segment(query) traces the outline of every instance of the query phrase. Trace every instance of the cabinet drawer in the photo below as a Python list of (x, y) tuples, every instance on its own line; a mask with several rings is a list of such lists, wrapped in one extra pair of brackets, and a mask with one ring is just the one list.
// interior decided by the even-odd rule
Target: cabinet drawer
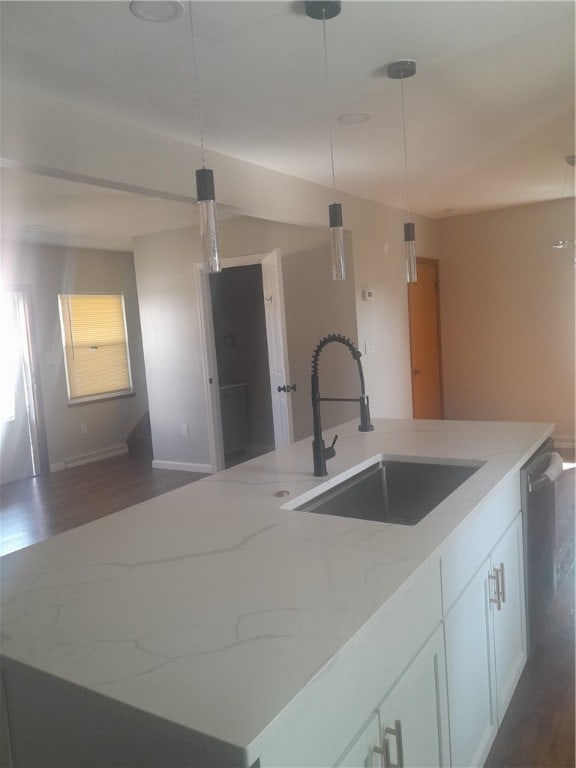
[(521, 509), (519, 473), (515, 472), (502, 483), (494, 495), (471, 513), (448, 543), (441, 556), (441, 567), (443, 610), (445, 615), (485, 559), (492, 550)]

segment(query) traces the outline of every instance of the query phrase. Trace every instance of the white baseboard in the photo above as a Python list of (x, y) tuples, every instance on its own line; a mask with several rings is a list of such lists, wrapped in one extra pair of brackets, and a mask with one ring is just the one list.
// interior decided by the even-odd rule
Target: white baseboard
[(55, 463), (50, 465), (50, 471), (55, 472), (107, 459), (126, 454), (128, 453), (128, 449), (127, 444), (123, 443), (81, 455), (64, 459), (64, 461)]
[(162, 469), (182, 471), (207, 474), (213, 474), (214, 470), (213, 466), (208, 464), (200, 464), (180, 462), (173, 461), (153, 460), (152, 463), (152, 467), (158, 469)]
[(575, 438), (571, 436), (554, 436), (554, 448), (557, 449), (571, 451), (575, 450), (576, 445)]

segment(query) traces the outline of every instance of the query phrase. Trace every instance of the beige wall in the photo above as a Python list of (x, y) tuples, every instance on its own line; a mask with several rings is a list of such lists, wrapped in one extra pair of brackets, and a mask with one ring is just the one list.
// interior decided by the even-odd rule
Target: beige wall
[[(154, 460), (162, 462), (169, 462), (191, 471), (210, 471), (210, 450), (208, 440), (208, 418), (204, 401), (205, 382), (203, 377), (201, 347), (201, 332), (194, 262), (194, 253), (191, 249), (191, 229), (187, 228), (136, 238), (134, 242), (134, 257), (137, 281), (152, 433)], [(189, 435), (182, 435), (182, 424), (189, 426)]]
[(559, 250), (550, 247), (553, 240), (574, 238), (574, 200), (565, 199), (557, 201), (447, 219), (440, 222), (441, 303), (445, 406), (446, 418), (542, 421), (555, 421), (557, 437), (574, 439), (574, 297), (575, 279), (573, 249)]
[[(281, 249), (290, 382), (297, 385), (297, 390), (290, 395), (293, 415), (294, 438), (298, 440), (312, 433), (310, 381), (310, 364), (314, 347), (323, 335), (339, 332), (357, 342), (357, 332), (354, 279), (350, 237), (347, 235), (347, 280), (343, 282), (330, 280), (330, 257), (329, 234), (326, 228), (296, 226), (245, 217), (240, 217), (224, 222), (221, 228), (221, 251), (228, 256), (241, 256)], [(359, 392), (358, 378), (355, 365), (343, 347), (332, 345), (322, 353), (320, 373), (322, 394), (334, 396), (356, 396)], [(332, 403), (322, 405), (323, 425), (327, 428), (358, 415), (359, 409), (353, 405)]]
[[(131, 253), (77, 249), (45, 245), (5, 245), (2, 264), (2, 280), (5, 285), (28, 285), (31, 289), (36, 333), (40, 360), (40, 372), (50, 464), (53, 469), (61, 468), (64, 460), (122, 444), (131, 430), (146, 411), (148, 406), (133, 258)], [(68, 406), (58, 302), (59, 292), (115, 292), (124, 294), (132, 373), (135, 396)], [(86, 424), (86, 435), (81, 432), (81, 424)]]
[[(32, 100), (25, 90), (12, 85), (4, 96), (4, 113), (19, 117), (5, 121), (2, 138), (5, 155), (33, 165), (57, 169), (61, 172), (97, 178), (99, 183), (124, 184), (152, 194), (175, 194), (195, 198), (194, 170), (200, 163), (199, 148), (173, 138), (105, 117), (83, 107), (58, 102), (42, 93)], [(364, 364), (373, 415), (383, 417), (410, 417), (412, 413), (407, 302), (403, 255), (403, 213), (379, 203), (339, 192), (337, 200), (343, 204), (344, 227), (351, 232), (356, 289), (357, 337), (362, 350), (369, 349)], [(258, 219), (297, 225), (327, 227), (328, 205), (335, 200), (331, 189), (207, 150), (206, 163), (214, 169), (217, 201)], [(437, 254), (434, 223), (416, 215), (418, 255), (434, 258)], [(362, 302), (359, 292), (368, 286), (375, 294), (372, 302)]]
[[(203, 377), (197, 287), (193, 262), (200, 259), (198, 230), (190, 228), (135, 238), (134, 249), (140, 307), (155, 461), (176, 462), (184, 468), (208, 471), (210, 463), (205, 383)], [(310, 397), (310, 362), (315, 343), (326, 333), (339, 332), (356, 340), (355, 294), (351, 258), (349, 262), (350, 280), (336, 284), (329, 279), (329, 246), (327, 230), (267, 222), (247, 217), (238, 217), (222, 221), (219, 228), (221, 253), (227, 258), (268, 252), (279, 247), (282, 256), (290, 379), (298, 388), (291, 396), (295, 440), (312, 433)], [(359, 395), (356, 367), (343, 349), (323, 352), (321, 374), (325, 395)], [(358, 415), (359, 409), (350, 404), (328, 404), (323, 411), (325, 428)], [(190, 436), (182, 436), (181, 427), (185, 423), (190, 425)]]

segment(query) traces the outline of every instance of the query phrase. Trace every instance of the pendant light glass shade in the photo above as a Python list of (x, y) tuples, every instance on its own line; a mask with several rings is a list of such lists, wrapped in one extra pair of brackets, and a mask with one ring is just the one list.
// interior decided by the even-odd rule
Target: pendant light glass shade
[(340, 204), (334, 203), (329, 206), (329, 215), (331, 238), (331, 268), (333, 280), (346, 280), (345, 263), (344, 233), (342, 222), (342, 208)]
[(417, 267), (415, 241), (415, 227), (414, 223), (406, 223), (404, 226), (404, 235), (406, 254), (405, 253), (406, 271), (406, 279), (407, 283), (417, 283)]
[(221, 271), (218, 237), (215, 210), (215, 197), (213, 171), (209, 169), (203, 168), (196, 171), (197, 196), (200, 230), (201, 250), (204, 269), (210, 273), (216, 273)]

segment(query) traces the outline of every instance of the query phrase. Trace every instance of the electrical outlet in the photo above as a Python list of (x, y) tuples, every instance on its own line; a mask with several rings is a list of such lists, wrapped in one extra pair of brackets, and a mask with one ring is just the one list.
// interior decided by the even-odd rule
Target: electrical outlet
[(186, 423), (182, 423), (181, 426), (181, 435), (186, 437), (190, 437), (189, 425)]
[(88, 432), (88, 427), (86, 422), (82, 422), (80, 425), (80, 428), (81, 434), (87, 434)]

